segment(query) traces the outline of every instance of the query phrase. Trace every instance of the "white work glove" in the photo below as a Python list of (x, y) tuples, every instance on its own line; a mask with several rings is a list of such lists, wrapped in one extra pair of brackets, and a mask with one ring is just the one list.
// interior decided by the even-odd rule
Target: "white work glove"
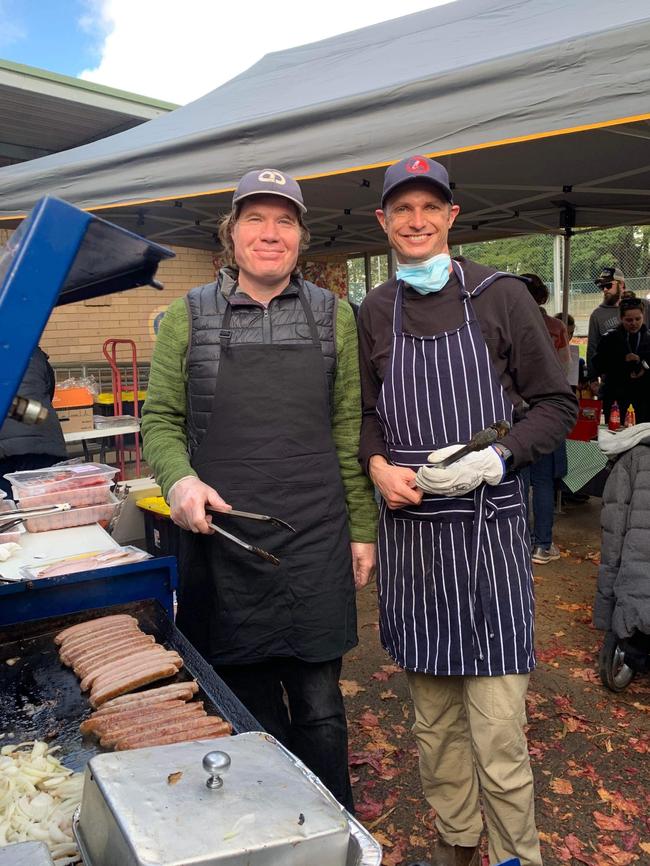
[(468, 454), (446, 468), (437, 465), (464, 446), (454, 445), (433, 451), (428, 456), (428, 463), (420, 467), (416, 474), (416, 485), (426, 493), (445, 496), (461, 496), (473, 490), (484, 482), (490, 485), (499, 485), (505, 474), (505, 466), (502, 458), (493, 446)]

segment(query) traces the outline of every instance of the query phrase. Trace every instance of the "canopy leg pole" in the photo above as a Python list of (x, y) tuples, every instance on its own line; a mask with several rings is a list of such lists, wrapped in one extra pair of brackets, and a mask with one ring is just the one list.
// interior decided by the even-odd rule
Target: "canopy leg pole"
[(563, 282), (562, 305), (562, 321), (567, 325), (569, 309), (570, 268), (571, 256), (571, 238), (573, 233), (570, 228), (566, 228), (564, 234), (563, 269)]
[(562, 271), (563, 251), (563, 242), (564, 240), (562, 235), (555, 235), (553, 239), (553, 302), (555, 311), (562, 311), (563, 285)]
[(367, 251), (364, 255), (365, 283), (365, 291), (367, 295), (372, 287), (371, 278), (371, 255)]

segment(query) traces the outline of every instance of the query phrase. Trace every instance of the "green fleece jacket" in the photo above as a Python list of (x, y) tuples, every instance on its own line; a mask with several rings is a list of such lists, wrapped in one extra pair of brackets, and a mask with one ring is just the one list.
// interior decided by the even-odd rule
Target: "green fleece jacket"
[[(142, 432), (145, 458), (152, 469), (165, 497), (174, 483), (185, 476), (198, 474), (190, 466), (186, 435), (186, 412), (187, 356), (189, 332), (188, 310), (184, 298), (171, 303), (161, 322), (151, 364), (147, 397), (142, 413)], [(332, 431), (345, 490), (351, 541), (374, 542), (376, 537), (377, 509), (371, 484), (361, 469), (358, 459), (359, 436), (361, 421), (361, 405), (356, 324), (352, 310), (347, 302), (342, 301), (337, 304), (336, 332), (337, 364), (333, 396), (334, 404)]]

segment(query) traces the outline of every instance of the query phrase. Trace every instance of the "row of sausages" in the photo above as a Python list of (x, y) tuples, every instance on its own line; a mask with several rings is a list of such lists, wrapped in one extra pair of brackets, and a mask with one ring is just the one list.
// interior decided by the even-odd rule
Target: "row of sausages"
[(82, 733), (97, 735), (102, 745), (120, 750), (228, 735), (232, 730), (230, 725), (217, 716), (208, 716), (201, 702), (191, 701), (199, 687), (193, 680), (135, 692), (139, 688), (176, 675), (184, 663), (180, 656), (156, 643), (154, 637), (142, 632), (135, 617), (124, 614), (104, 617), (71, 626), (55, 636), (62, 662), (72, 668), (80, 679), (82, 690), (90, 692), (89, 699), (96, 712), (80, 726)]

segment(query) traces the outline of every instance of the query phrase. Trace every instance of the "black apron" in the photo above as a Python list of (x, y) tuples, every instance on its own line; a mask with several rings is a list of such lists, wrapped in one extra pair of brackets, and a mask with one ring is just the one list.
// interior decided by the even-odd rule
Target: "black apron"
[(218, 535), (204, 536), (182, 531), (177, 625), (212, 664), (250, 664), (272, 657), (295, 657), (312, 663), (335, 659), (357, 644), (355, 595), (344, 489), (331, 431), (327, 381), (318, 331), (311, 308), (300, 289), (299, 295), (311, 336), (299, 344), (231, 344), (229, 326), (232, 308), (229, 303), (220, 331), (221, 352), (211, 416), (206, 434), (190, 462), (201, 480), (214, 487), (233, 508), (277, 516), (297, 529), (295, 534), (268, 524), (240, 518), (213, 517), (214, 522), (246, 541), (276, 554), (282, 560), (278, 568)]

